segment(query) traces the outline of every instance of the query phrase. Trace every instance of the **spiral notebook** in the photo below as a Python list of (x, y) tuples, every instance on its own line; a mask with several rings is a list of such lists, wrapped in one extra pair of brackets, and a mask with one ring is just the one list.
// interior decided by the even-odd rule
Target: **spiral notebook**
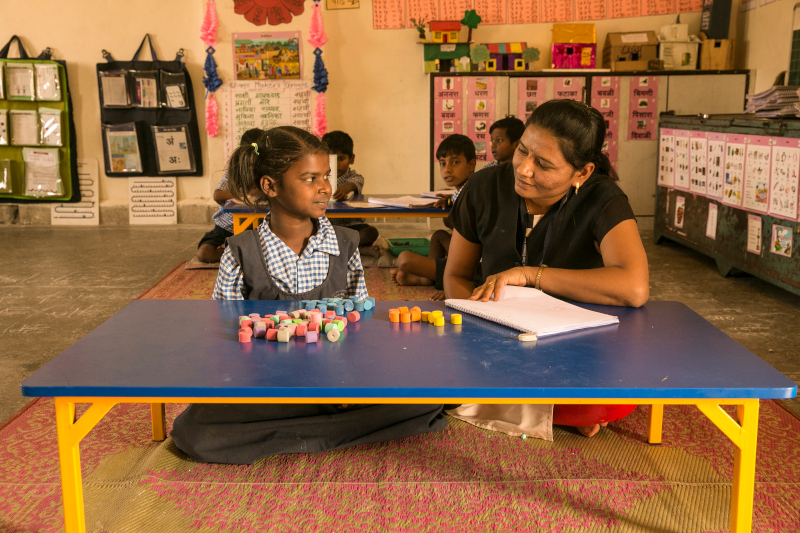
[(447, 307), (491, 321), (527, 333), (535, 333), (538, 337), (542, 337), (619, 323), (618, 317), (589, 310), (573, 305), (548, 295), (536, 289), (525, 287), (506, 286), (502, 289), (500, 299), (496, 301), (483, 302), (461, 299), (446, 299), (445, 303)]

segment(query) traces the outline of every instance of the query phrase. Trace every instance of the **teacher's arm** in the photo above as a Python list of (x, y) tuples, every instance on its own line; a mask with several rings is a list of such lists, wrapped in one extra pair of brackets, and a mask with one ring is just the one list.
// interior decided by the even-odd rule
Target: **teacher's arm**
[(446, 298), (467, 299), (474, 293), (474, 275), (482, 254), (482, 245), (471, 242), (463, 237), (455, 228), (452, 234), (443, 280)]
[[(600, 250), (604, 264), (602, 268), (579, 270), (548, 268), (543, 270), (540, 280), (540, 289), (549, 294), (580, 302), (596, 304), (635, 307), (640, 307), (647, 302), (649, 295), (649, 272), (647, 260), (635, 220), (630, 219), (619, 223), (607, 233), (600, 243)], [(497, 300), (504, 285), (533, 286), (540, 267), (517, 267), (486, 278), (487, 283), (475, 289), (471, 299), (487, 301), (491, 298)]]

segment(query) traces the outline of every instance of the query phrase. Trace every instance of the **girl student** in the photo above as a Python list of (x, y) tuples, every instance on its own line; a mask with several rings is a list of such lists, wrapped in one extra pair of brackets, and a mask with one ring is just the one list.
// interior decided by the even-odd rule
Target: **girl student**
[[(510, 165), (501, 165), (481, 171), (471, 177), (451, 215), (454, 227), (444, 278), (445, 293), (448, 298), (468, 298), (482, 301), (497, 300), (505, 285), (530, 286), (552, 295), (580, 302), (635, 307), (645, 305), (649, 295), (649, 273), (647, 259), (628, 199), (614, 181), (616, 174), (607, 157), (602, 152), (606, 130), (604, 118), (596, 109), (572, 100), (551, 100), (539, 106), (529, 118)], [(606, 424), (628, 415), (635, 405), (487, 405), (469, 404), (448, 413), (474, 425), (515, 435), (526, 434), (552, 440), (552, 424), (572, 426), (585, 436), (593, 436)]]
[[(358, 248), (359, 234), (351, 229), (332, 225), (324, 215), (332, 190), (329, 180), (329, 149), (320, 139), (299, 128), (284, 126), (264, 131), (252, 145), (239, 146), (228, 161), (228, 177), (230, 189), (235, 198), (259, 210), (269, 205), (269, 214), (259, 227), (228, 238), (212, 298), (219, 300), (293, 300), (341, 297), (366, 298), (367, 292)], [(446, 428), (442, 405), (325, 405), (281, 404), (191, 404), (175, 421), (171, 435), (177, 447), (200, 462), (236, 464), (251, 464), (258, 459), (280, 454), (318, 452), (396, 439)], [(251, 198), (247, 192), (258, 191)]]

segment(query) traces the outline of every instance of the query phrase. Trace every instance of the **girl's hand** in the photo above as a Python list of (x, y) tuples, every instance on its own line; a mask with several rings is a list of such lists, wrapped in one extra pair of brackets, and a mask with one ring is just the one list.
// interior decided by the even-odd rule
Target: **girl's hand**
[(446, 210), (447, 207), (449, 202), (449, 196), (437, 195), (440, 197), (439, 198), (433, 205), (434, 208), (440, 208), (444, 210)]
[(351, 192), (357, 192), (357, 186), (352, 183), (346, 183), (336, 188), (338, 189), (336, 191), (333, 195), (333, 200), (342, 200), (346, 198)]
[(527, 277), (527, 269), (524, 267), (516, 267), (497, 274), (488, 276), (484, 284), (478, 287), (474, 290), (470, 300), (479, 300), (485, 302), (491, 298), (494, 301), (498, 301), (502, 288), (507, 285), (518, 286), (526, 286), (530, 283)]

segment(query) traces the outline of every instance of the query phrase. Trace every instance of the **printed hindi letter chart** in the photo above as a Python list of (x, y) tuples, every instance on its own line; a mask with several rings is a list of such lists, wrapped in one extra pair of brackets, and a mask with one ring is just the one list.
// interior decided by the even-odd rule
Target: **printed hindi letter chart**
[(628, 140), (655, 140), (657, 129), (657, 106), (658, 76), (631, 76), (630, 81), (630, 98), (629, 107)]
[(762, 136), (748, 136), (745, 140), (747, 144), (745, 163), (743, 198), (743, 208), (761, 213), (767, 213), (769, 205), (771, 147), (770, 137)]
[(523, 24), (538, 23), (540, 19), (539, 10), (540, 2), (528, 0), (509, 0), (509, 15), (508, 24)]
[(609, 10), (609, 19), (639, 17), (641, 14), (641, 0), (608, 0), (609, 4), (608, 10)]
[(605, 20), (607, 18), (606, 9), (606, 0), (575, 0), (575, 21)]
[(584, 101), (583, 96), (584, 82), (585, 78), (581, 77), (577, 77), (573, 78), (553, 78), (554, 83), (553, 98), (556, 99), (570, 99), (582, 102)]
[(674, 130), (672, 129), (663, 128), (660, 130), (658, 156), (658, 185), (669, 188), (673, 188), (674, 184), (675, 143)]
[(675, 0), (642, 0), (642, 15), (644, 16), (661, 15), (676, 13)]
[(417, 21), (425, 20), (426, 24), (432, 21), (440, 20), (439, 13), (439, 4), (438, 0), (407, 0), (406, 7), (407, 11), (406, 16), (407, 23), (406, 28), (414, 28), (415, 26), (411, 19), (413, 18)]
[[(481, 25), (493, 25), (506, 24), (506, 6), (507, 0), (475, 0), (474, 5), (475, 10), (482, 20)], [(463, 12), (459, 19), (463, 18)]]
[(517, 116), (525, 123), (535, 109), (540, 105), (546, 101), (546, 86), (547, 78), (517, 78), (518, 87), (517, 94)]
[(557, 22), (570, 22), (574, 20), (573, 7), (572, 0), (542, 0), (541, 13), (542, 22), (548, 23)]
[(308, 81), (253, 81), (228, 83), (221, 91), (222, 95), (220, 102), (222, 109), (223, 141), (224, 158), (226, 162), (238, 144), (242, 134), (249, 129), (254, 128), (266, 129), (281, 125), (291, 125), (310, 131), (312, 114), (310, 90), (312, 83)]
[(440, 5), (440, 12), (441, 20), (459, 20), (463, 19), (465, 11), (473, 9), (472, 0), (441, 0)]
[(490, 136), (489, 131), (494, 121), (495, 115), (495, 99), (496, 77), (467, 77), (467, 136), (475, 143), (476, 161), (494, 161), (490, 148)]
[(434, 160), (436, 160), (436, 151), (443, 140), (454, 133), (462, 133), (462, 116), (463, 78), (457, 77), (440, 77), (435, 79), (434, 106)]
[(798, 173), (800, 169), (800, 140), (793, 138), (784, 138), (780, 137), (774, 139), (771, 173), (771, 193), (769, 213), (774, 216), (797, 221), (798, 215)]
[(744, 170), (745, 152), (746, 146), (744, 142), (744, 136), (736, 134), (726, 134), (726, 141), (725, 174), (723, 196), (722, 200), (724, 204), (740, 207), (742, 202), (743, 174)]
[(602, 151), (609, 157), (613, 167), (616, 167), (618, 156), (620, 92), (620, 76), (594, 76), (592, 80), (591, 106), (599, 111), (604, 117), (606, 128), (605, 140)]
[(691, 137), (691, 132), (687, 130), (675, 130), (675, 179), (674, 188), (682, 190), (689, 190), (690, 178), (690, 152), (689, 145)]
[(703, 4), (703, 0), (676, 0), (677, 8), (677, 12), (680, 13), (698, 12), (702, 11)]
[(707, 136), (708, 140), (708, 160), (707, 183), (707, 194), (709, 198), (722, 199), (724, 186), (725, 142), (725, 134), (721, 133), (713, 133), (709, 132)]
[(373, 29), (379, 30), (384, 29), (401, 29), (405, 28), (406, 17), (404, 8), (405, 4), (404, 0), (372, 0), (373, 20)]
[(708, 154), (707, 133), (700, 131), (695, 131), (691, 132), (690, 145), (690, 191), (696, 194), (705, 195), (707, 191), (706, 184), (706, 176), (708, 160)]

